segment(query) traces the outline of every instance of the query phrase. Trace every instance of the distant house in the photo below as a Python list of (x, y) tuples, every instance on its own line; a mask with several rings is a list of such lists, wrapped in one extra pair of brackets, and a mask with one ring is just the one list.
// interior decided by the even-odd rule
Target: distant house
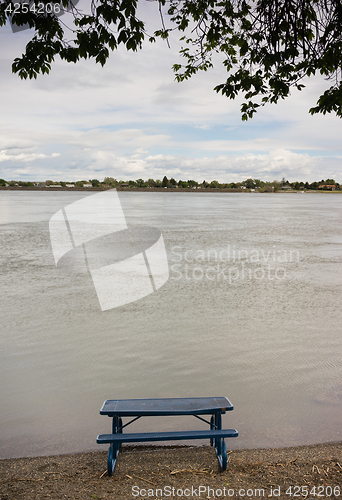
[(324, 185), (319, 185), (319, 189), (325, 189), (334, 190), (336, 189), (336, 185), (332, 184), (334, 185), (326, 185), (322, 184)]
[(76, 186), (73, 184), (66, 184), (64, 185), (68, 188), (73, 188)]
[(89, 188), (93, 187), (91, 183), (84, 183), (82, 187), (85, 188)]

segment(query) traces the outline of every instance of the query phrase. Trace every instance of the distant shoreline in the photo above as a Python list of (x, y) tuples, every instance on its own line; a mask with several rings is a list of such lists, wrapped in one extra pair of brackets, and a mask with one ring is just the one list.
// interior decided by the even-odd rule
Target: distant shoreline
[(200, 193), (240, 193), (263, 194), (275, 194), (298, 193), (342, 193), (342, 190), (332, 190), (334, 191), (326, 190), (288, 190), (266, 191), (261, 192), (257, 191), (252, 191), (248, 189), (231, 189), (209, 188), (194, 189), (192, 188), (139, 188), (135, 187), (131, 188), (127, 187), (105, 188), (101, 187), (83, 188), (78, 187), (72, 188), (62, 187), (58, 188), (40, 187), (0, 186), (0, 191), (34, 191), (38, 192), (45, 191), (82, 192), (103, 192), (112, 189), (123, 192), (127, 191), (132, 192), (176, 192), (181, 193), (185, 192)]

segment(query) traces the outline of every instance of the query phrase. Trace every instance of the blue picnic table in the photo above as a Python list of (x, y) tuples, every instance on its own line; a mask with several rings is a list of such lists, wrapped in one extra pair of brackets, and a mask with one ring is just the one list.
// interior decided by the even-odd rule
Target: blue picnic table
[[(112, 418), (112, 433), (99, 435), (97, 439), (97, 444), (109, 444), (107, 467), (109, 477), (113, 474), (121, 444), (125, 443), (180, 440), (209, 439), (215, 450), (222, 471), (227, 469), (227, 453), (224, 438), (237, 437), (239, 433), (234, 429), (222, 429), (222, 414), (234, 409), (227, 397), (201, 397), (199, 398), (170, 398), (109, 400), (105, 401), (100, 411), (100, 415), (106, 415)], [(127, 433), (123, 433), (123, 429), (142, 417), (151, 416), (171, 416), (173, 415), (181, 416), (186, 415), (193, 416), (209, 425), (206, 430)], [(123, 425), (122, 417), (134, 417)], [(210, 420), (203, 418), (206, 414)]]

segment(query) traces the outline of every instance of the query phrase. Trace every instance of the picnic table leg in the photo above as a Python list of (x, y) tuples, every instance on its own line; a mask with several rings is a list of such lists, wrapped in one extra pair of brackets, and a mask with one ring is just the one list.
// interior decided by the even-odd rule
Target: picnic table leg
[[(108, 453), (107, 466), (108, 476), (112, 476), (114, 471), (121, 444), (119, 443), (111, 443), (109, 449)], [(113, 434), (122, 433), (122, 419), (119, 417), (115, 416), (113, 417), (112, 428), (112, 432)]]
[[(226, 470), (227, 466), (227, 457), (226, 446), (223, 438), (216, 438), (213, 440), (218, 460), (222, 471)], [(216, 412), (215, 414), (214, 421), (215, 425), (218, 430), (222, 429), (222, 419), (221, 412)]]
[[(215, 430), (216, 426), (215, 428), (215, 415), (212, 415), (210, 421), (210, 428), (211, 430)], [(215, 439), (210, 439), (210, 444), (211, 446), (215, 446)]]
[(227, 454), (226, 447), (224, 439), (222, 439), (221, 448), (221, 454), (219, 458), (219, 462), (221, 467), (221, 470), (224, 471), (227, 469)]

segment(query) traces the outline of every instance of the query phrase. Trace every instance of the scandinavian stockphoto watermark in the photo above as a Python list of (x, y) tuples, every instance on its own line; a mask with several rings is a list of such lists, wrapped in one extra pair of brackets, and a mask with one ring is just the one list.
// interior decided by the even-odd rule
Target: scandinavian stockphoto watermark
[(233, 245), (228, 244), (226, 247), (219, 250), (213, 248), (205, 249), (185, 249), (181, 246), (176, 246), (172, 247), (170, 260), (172, 261), (171, 269), (172, 273), (171, 279), (175, 280), (196, 281), (206, 280), (211, 281), (224, 281), (230, 284), (239, 280), (267, 280), (272, 281), (285, 279), (290, 265), (295, 264), (299, 262), (299, 251), (294, 249), (280, 249), (273, 245), (267, 248), (256, 248), (240, 249)]
[[(37, 14), (41, 16), (53, 15), (59, 17), (70, 11), (78, 4), (79, 0), (69, 0), (65, 7), (61, 2), (42, 0), (13, 0), (6, 5), (5, 13), (10, 22), (12, 32), (14, 33), (30, 29), (29, 23), (19, 24), (17, 14), (24, 14), (26, 15), (30, 13)], [(0, 2), (4, 4), (4, 1)]]
[(116, 190), (114, 189), (83, 198), (66, 206), (51, 217), (49, 224), (51, 244), (56, 266), (60, 269), (70, 273), (87, 273), (91, 276), (102, 311), (112, 309), (138, 300), (154, 292), (167, 282), (169, 275), (168, 262), (163, 237), (159, 229), (147, 226), (128, 225)]

